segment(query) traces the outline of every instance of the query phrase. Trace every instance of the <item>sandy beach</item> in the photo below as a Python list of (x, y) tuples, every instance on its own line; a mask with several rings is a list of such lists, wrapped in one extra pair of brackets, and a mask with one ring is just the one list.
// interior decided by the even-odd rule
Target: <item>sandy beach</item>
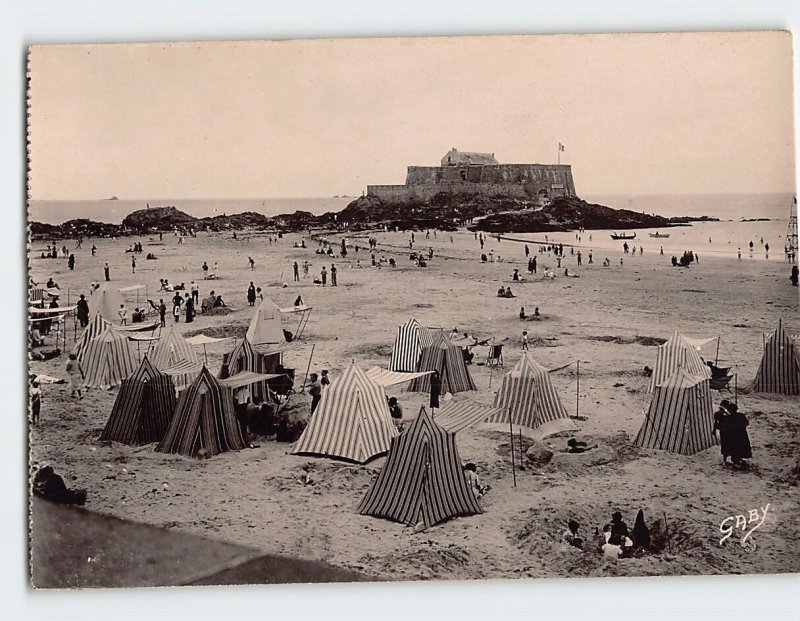
[[(180, 245), (176, 236), (89, 240), (77, 251), (74, 272), (64, 260), (39, 259), (47, 242), (31, 243), (30, 274), (39, 283), (52, 276), (72, 304), (93, 280), (103, 281), (103, 263), (109, 262), (113, 287), (147, 284), (148, 298), (168, 302), (172, 294), (158, 292), (160, 278), (200, 285), (201, 299), (213, 288), (236, 312), (177, 324), (179, 332), (243, 336), (252, 315), (244, 294), (250, 280), (281, 307), (290, 306), (298, 294), (314, 309), (301, 340), (285, 356), (286, 365), (297, 369), (299, 387), (314, 343), (312, 370), (328, 369), (334, 380), (352, 359), (364, 370), (387, 364), (397, 326), (414, 316), (422, 323), (503, 343), (506, 371), (521, 357), (521, 331), (529, 330), (533, 357), (549, 370), (570, 365), (550, 375), (568, 412), (580, 414), (578, 437), (611, 447), (608, 463), (518, 469), (513, 487), (508, 434), (468, 429), (457, 434), (461, 459), (474, 462), (490, 491), (481, 501), (484, 514), (451, 520), (419, 534), (404, 525), (355, 514), (355, 507), (384, 463), (383, 457), (362, 466), (325, 459), (289, 455), (290, 445), (262, 439), (257, 447), (200, 461), (154, 452), (152, 444), (137, 448), (98, 442), (117, 391), (91, 390), (78, 402), (64, 385), (44, 385), (41, 423), (30, 428), (31, 466), (49, 463), (73, 486), (87, 489), (90, 510), (305, 559), (318, 559), (383, 580), (797, 572), (800, 568), (800, 498), (796, 468), (800, 442), (797, 398), (741, 393), (738, 407), (747, 414), (754, 456), (749, 472), (722, 469), (718, 447), (688, 457), (631, 446), (650, 401), (642, 368), (655, 362), (657, 339), (667, 339), (674, 330), (693, 337), (720, 337), (719, 361), (736, 368), (739, 389), (747, 389), (758, 369), (764, 337), (783, 319), (791, 335), (800, 331), (798, 290), (789, 284), (789, 267), (777, 245), (770, 261), (709, 256), (687, 269), (672, 268), (654, 249), (634, 258), (619, 251), (594, 252), (594, 265), (578, 265), (568, 252), (557, 279), (511, 283), (514, 267), (527, 277), (523, 243), (490, 240), (486, 248), (505, 260), (481, 265), (479, 245), (470, 231), (426, 237), (418, 231), (416, 249), (435, 252), (425, 269), (408, 260), (408, 233), (379, 233), (377, 258), (394, 256), (398, 268), (372, 267), (365, 237), (348, 236), (361, 250), (336, 261), (339, 286), (322, 288), (311, 280), (330, 259), (314, 253), (317, 243), (306, 237), (307, 249), (293, 247), (302, 237), (292, 233), (270, 245), (265, 234), (242, 232), (238, 235), (201, 233)], [(608, 564), (594, 550), (583, 552), (559, 542), (568, 520), (575, 517), (589, 541), (618, 508), (630, 525), (641, 508), (649, 524), (660, 519), (681, 534), (670, 551)], [(719, 524), (726, 518), (769, 504), (770, 510), (753, 550), (745, 550), (734, 538), (720, 546)], [(504, 372), (491, 372), (484, 364), (488, 348), (478, 347), (470, 372), (480, 390), (455, 396), (490, 405)], [(65, 378), (65, 355), (49, 362), (31, 362), (31, 372)], [(402, 402), (406, 418), (413, 418), (427, 396), (389, 389)], [(136, 240), (159, 259), (150, 261), (139, 255), (134, 275), (125, 249)], [(209, 367), (216, 373), (233, 340), (208, 347)], [(292, 262), (310, 261), (312, 277), (292, 283)], [(202, 262), (218, 263), (219, 281), (202, 281)], [(519, 321), (519, 307), (541, 309), (542, 321)], [(306, 463), (317, 484), (305, 487), (297, 480)], [(530, 244), (540, 268), (557, 262)], [(516, 299), (497, 299), (499, 284), (513, 288)], [(553, 436), (545, 441), (560, 452), (569, 436)], [(716, 358), (716, 341), (701, 351), (707, 360)], [(295, 332), (297, 319), (285, 315), (284, 328)], [(297, 394), (292, 400), (307, 408), (309, 397)], [(576, 395), (576, 364), (580, 359), (580, 390)], [(715, 405), (732, 394), (713, 392)], [(563, 277), (564, 266), (581, 277)], [(255, 271), (248, 270), (248, 257), (255, 259)], [(518, 466), (520, 439), (514, 438)], [(612, 267), (600, 266), (607, 255)]]

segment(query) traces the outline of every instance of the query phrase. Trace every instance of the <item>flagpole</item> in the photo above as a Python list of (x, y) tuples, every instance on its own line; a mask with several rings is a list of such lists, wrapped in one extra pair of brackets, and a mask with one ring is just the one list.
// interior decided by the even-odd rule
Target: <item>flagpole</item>
[(560, 158), (561, 148), (561, 144), (559, 141), (557, 151), (557, 160), (559, 166), (560, 164)]

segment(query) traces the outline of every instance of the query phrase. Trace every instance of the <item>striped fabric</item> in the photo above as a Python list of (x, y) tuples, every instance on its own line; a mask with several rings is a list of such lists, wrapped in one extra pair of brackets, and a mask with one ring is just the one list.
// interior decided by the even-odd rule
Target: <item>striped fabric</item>
[(204, 366), (202, 362), (195, 362), (187, 360), (182, 360), (169, 367), (162, 369), (162, 372), (172, 377), (174, 382), (176, 391), (182, 391), (194, 381)]
[(219, 380), (221, 384), (232, 390), (244, 387), (258, 382), (265, 381), (279, 377), (281, 376), (277, 374), (260, 374), (247, 371), (243, 371), (226, 379)]
[(107, 389), (121, 384), (123, 380), (134, 372), (137, 367), (133, 350), (127, 338), (109, 326), (99, 335), (90, 341), (84, 350), (82, 365), (85, 375), (85, 386)]
[(498, 414), (492, 415), (482, 428), (499, 431), (509, 431), (509, 419), (515, 431), (534, 439), (540, 439), (558, 432), (577, 429), (560, 400), (547, 370), (526, 353), (509, 373), (505, 374), (500, 388), (496, 395), (494, 405), (498, 408), (503, 408)]
[[(433, 342), (423, 349), (416, 372), (431, 372), (438, 369), (441, 380), (441, 394), (450, 393), (454, 394), (461, 391), (477, 390), (476, 386), (468, 371), (461, 349), (450, 343), (444, 332), (440, 331), (434, 338)], [(412, 381), (408, 389), (411, 392), (430, 392), (430, 375), (425, 375)]]
[(88, 325), (76, 343), (73, 352), (77, 357), (79, 361), (83, 362), (86, 348), (89, 342), (101, 334), (106, 328), (111, 326), (112, 324), (104, 320), (100, 314), (95, 314), (94, 318)]
[(456, 433), (486, 420), (491, 417), (502, 417), (504, 413), (503, 409), (467, 401), (456, 402), (451, 401), (443, 406), (436, 414), (434, 418), (436, 423), (446, 430), (452, 433)]
[(477, 514), (483, 511), (468, 485), (463, 472), (454, 433), (445, 431), (433, 421), (423, 408), (412, 424), (401, 434), (393, 439), (386, 463), (357, 508), (359, 514), (383, 518), (411, 525), (422, 522), (427, 528), (452, 517)]
[(156, 448), (158, 452), (175, 453), (190, 457), (209, 457), (231, 450), (241, 450), (246, 446), (235, 414), (231, 392), (220, 383), (204, 366), (196, 379), (179, 397), (174, 415), (164, 436)]
[(122, 382), (109, 418), (100, 437), (102, 441), (113, 441), (135, 446), (161, 441), (174, 413), (176, 404), (175, 389), (172, 379), (167, 375), (159, 371), (145, 356), (137, 370)]
[(411, 318), (407, 323), (400, 326), (397, 331), (388, 369), (392, 371), (409, 372), (416, 371), (423, 348), (429, 346), (433, 341), (434, 335), (432, 331), (422, 325), (415, 318)]
[(383, 369), (377, 366), (369, 369), (366, 372), (367, 377), (384, 387), (392, 386), (401, 383), (413, 380), (426, 374), (424, 373), (417, 373), (397, 372)]
[[(244, 338), (241, 343), (237, 344), (231, 352), (224, 355), (222, 366), (218, 374), (218, 379), (225, 379), (244, 371), (263, 374), (274, 374), (280, 365), (281, 356), (279, 353), (268, 355), (262, 354), (255, 349), (247, 338)], [(260, 398), (264, 402), (270, 402), (271, 399), (267, 380), (251, 385), (251, 396)]]
[(790, 337), (780, 320), (778, 327), (766, 340), (764, 351), (754, 382), (753, 392), (785, 394), (795, 395), (800, 394), (800, 345), (796, 339)]
[(280, 310), (272, 300), (265, 298), (256, 309), (246, 334), (246, 338), (250, 343), (255, 345), (268, 344), (277, 344), (284, 343), (285, 339), (282, 327), (281, 320)]
[(118, 323), (120, 320), (118, 312), (121, 306), (124, 302), (123, 296), (116, 290), (107, 284), (92, 292), (88, 301), (91, 315), (99, 313), (105, 320), (111, 323)]
[(341, 376), (334, 380), (324, 392), (315, 412), (311, 417), (308, 425), (292, 450), (292, 454), (313, 454), (363, 463), (388, 451), (391, 440), (398, 433), (390, 415), (384, 388), (371, 380), (352, 362)]
[(712, 432), (713, 426), (712, 402), (708, 378), (690, 375), (682, 368), (677, 368), (669, 378), (656, 388), (644, 421), (633, 444), (641, 447), (669, 451), (685, 455), (691, 455), (717, 444)]
[(668, 377), (672, 376), (676, 368), (682, 367), (691, 375), (709, 378), (711, 377), (710, 369), (705, 365), (693, 344), (702, 341), (694, 340), (687, 340), (676, 331), (666, 342), (658, 347), (656, 360), (648, 387), (648, 392), (652, 392), (654, 388), (664, 382)]
[(31, 302), (36, 302), (40, 301), (44, 298), (45, 292), (45, 288), (33, 288), (29, 289), (28, 300)]
[[(160, 338), (150, 355), (151, 362), (162, 371), (172, 368), (182, 362), (197, 368), (201, 365), (200, 357), (194, 349), (178, 332), (173, 325), (162, 330)], [(196, 376), (198, 371), (194, 370), (183, 374), (171, 373), (177, 390), (182, 390), (192, 382)]]

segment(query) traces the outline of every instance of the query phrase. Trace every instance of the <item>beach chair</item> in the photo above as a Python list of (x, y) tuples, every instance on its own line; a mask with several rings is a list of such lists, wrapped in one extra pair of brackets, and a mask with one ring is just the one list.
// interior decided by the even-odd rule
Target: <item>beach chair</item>
[(489, 367), (496, 366), (504, 367), (502, 350), (503, 348), (503, 344), (496, 344), (491, 346), (487, 359), (486, 365)]
[(159, 315), (160, 313), (159, 307), (154, 300), (147, 299), (149, 309), (145, 310), (147, 315)]

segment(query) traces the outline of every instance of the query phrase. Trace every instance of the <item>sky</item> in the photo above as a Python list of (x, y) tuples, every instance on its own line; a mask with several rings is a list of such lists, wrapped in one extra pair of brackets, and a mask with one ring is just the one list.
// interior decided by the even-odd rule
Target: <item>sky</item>
[(403, 184), (407, 165), (437, 165), (449, 148), (493, 153), (501, 163), (556, 163), (558, 142), (565, 144), (561, 163), (571, 163), (578, 195), (627, 194), (794, 192), (794, 156), (792, 38), (788, 32), (760, 32), (359, 39), (32, 47), (29, 57), (30, 199), (35, 200), (182, 198), (261, 198), (357, 195), (369, 184)]

